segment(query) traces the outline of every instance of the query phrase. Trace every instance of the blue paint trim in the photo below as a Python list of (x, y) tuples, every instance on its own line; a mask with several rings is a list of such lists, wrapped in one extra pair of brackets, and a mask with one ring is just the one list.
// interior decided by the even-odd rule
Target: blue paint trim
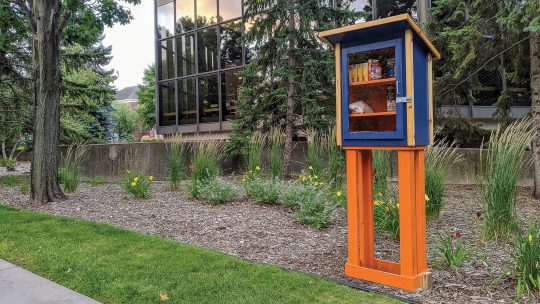
[(422, 44), (422, 42), (419, 37), (414, 37), (413, 51), (414, 61), (414, 91), (415, 109), (414, 113), (415, 121), (415, 141), (416, 145), (429, 145), (430, 143), (429, 125), (428, 84), (427, 74), (428, 64), (427, 65), (428, 58), (428, 54)]
[(349, 132), (349, 122), (349, 69), (348, 55), (353, 53), (370, 51), (384, 48), (395, 47), (396, 71), (396, 80), (397, 78), (396, 89), (399, 96), (403, 96), (405, 90), (403, 60), (404, 60), (403, 51), (403, 38), (385, 40), (385, 41), (359, 45), (357, 44), (347, 44), (343, 47), (341, 56), (342, 64), (341, 70), (342, 84), (342, 131), (344, 143), (347, 140), (379, 140), (392, 139), (396, 140), (403, 139), (406, 130), (405, 105), (398, 103), (396, 117), (396, 131), (392, 132)]

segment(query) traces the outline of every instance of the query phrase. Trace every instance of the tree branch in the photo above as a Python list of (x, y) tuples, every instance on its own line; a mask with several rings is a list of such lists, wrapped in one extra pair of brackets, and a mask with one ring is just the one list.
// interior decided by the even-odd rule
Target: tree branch
[(27, 6), (27, 2), (24, 0), (5, 0), (8, 2), (17, 5), (21, 10), (26, 17), (31, 28), (34, 33), (36, 30), (36, 26), (31, 9), (30, 10), (31, 4)]

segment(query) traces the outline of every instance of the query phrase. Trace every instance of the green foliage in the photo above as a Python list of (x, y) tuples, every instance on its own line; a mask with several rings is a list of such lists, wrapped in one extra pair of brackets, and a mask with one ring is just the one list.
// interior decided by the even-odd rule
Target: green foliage
[(64, 161), (63, 165), (58, 174), (59, 181), (64, 187), (64, 192), (74, 192), (78, 189), (80, 182), (81, 169), (81, 165), (83, 158), (89, 147), (88, 145), (80, 144), (73, 144), (68, 147), (65, 155), (64, 156)]
[(218, 161), (221, 157), (222, 149), (224, 143), (219, 141), (213, 140), (209, 138), (203, 138), (202, 140), (194, 144), (193, 149), (192, 161), (191, 166), (192, 170), (191, 175), (191, 182), (188, 188), (188, 194), (192, 197), (196, 198), (200, 196), (198, 192), (200, 186), (199, 184), (204, 184), (216, 178), (220, 173)]
[(180, 134), (178, 134), (173, 137), (171, 145), (170, 145), (168, 169), (168, 178), (169, 186), (171, 190), (177, 190), (184, 175), (184, 165), (183, 158), (184, 150), (184, 143)]
[(373, 194), (380, 196), (386, 196), (388, 191), (388, 177), (390, 173), (390, 151), (386, 150), (374, 150), (372, 153), (373, 165)]
[(222, 180), (218, 178), (214, 178), (208, 181), (197, 183), (197, 198), (215, 205), (222, 204), (230, 202), (239, 196), (239, 189), (233, 185), (229, 182)]
[(461, 267), (466, 260), (470, 257), (470, 252), (468, 248), (462, 243), (460, 239), (461, 235), (461, 231), (456, 231), (451, 234), (445, 237), (441, 237), (437, 240), (436, 251), (436, 258), (435, 265), (438, 267), (447, 267), (457, 272)]
[(345, 156), (342, 148), (337, 145), (337, 141), (336, 137), (337, 131), (335, 125), (331, 130), (329, 135), (326, 137), (326, 141), (325, 145), (327, 150), (326, 153), (328, 156), (328, 178), (330, 181), (332, 188), (337, 189), (342, 188), (344, 184), (345, 166)]
[[(406, 13), (413, 14), (413, 12), (416, 12), (416, 0), (396, 0), (392, 1), (377, 1), (378, 18), (382, 18), (401, 14)], [(368, 21), (373, 20), (372, 6), (373, 0), (368, 0), (360, 15), (363, 18)]]
[(261, 131), (257, 130), (250, 136), (247, 152), (247, 159), (248, 165), (247, 169), (250, 174), (255, 172), (260, 173), (262, 167), (263, 157), (263, 151), (265, 147), (266, 140), (266, 136)]
[(490, 132), (482, 128), (482, 123), (475, 123), (468, 120), (455, 118), (440, 118), (437, 123), (438, 125), (435, 135), (437, 140), (445, 139), (450, 142), (453, 142), (462, 147), (478, 147), (483, 142), (489, 139)]
[(156, 72), (155, 65), (153, 64), (144, 69), (143, 83), (139, 85), (139, 89), (137, 93), (138, 99), (138, 105), (137, 112), (147, 128), (150, 129), (154, 127), (156, 123), (156, 116), (155, 112), (156, 106), (156, 87), (155, 80)]
[(123, 104), (117, 104), (115, 107), (115, 111), (113, 115), (116, 125), (116, 129), (118, 133), (120, 140), (130, 142), (128, 141), (133, 141), (134, 137), (133, 136), (134, 131), (136, 130), (139, 122), (139, 117), (137, 112), (130, 111), (127, 105)]
[(105, 181), (103, 177), (101, 176), (96, 176), (92, 178), (87, 182), (93, 187), (96, 187), (104, 183)]
[(12, 159), (8, 159), (2, 158), (0, 156), (0, 167), (4, 167), (8, 170), (6, 171), (14, 172), (16, 168), (16, 160)]
[(443, 199), (446, 188), (446, 181), (451, 168), (463, 160), (462, 155), (457, 151), (455, 142), (449, 143), (444, 140), (440, 140), (428, 149), (425, 155), (425, 165), (426, 201), (426, 216), (429, 218), (438, 218), (438, 217), (443, 206)]
[(279, 192), (279, 202), (283, 207), (294, 210), (298, 210), (305, 202), (315, 199), (319, 190), (313, 187), (294, 181), (287, 183), (283, 183), (280, 187)]
[(484, 229), (487, 237), (491, 239), (496, 238), (507, 238), (517, 227), (515, 209), (515, 203), (517, 192), (518, 180), (522, 172), (527, 168), (530, 161), (526, 161), (524, 157), (527, 147), (531, 142), (536, 133), (535, 129), (532, 126), (532, 120), (528, 119), (522, 119), (511, 124), (505, 128), (500, 126), (492, 132), (491, 139), (486, 149), (481, 149), (480, 159), (481, 171), (480, 179), (482, 195), (480, 199), (485, 211)]
[(244, 182), (244, 188), (247, 196), (254, 199), (257, 202), (263, 204), (274, 204), (278, 203), (280, 192), (280, 183), (276, 180), (272, 179), (268, 180), (257, 178)]
[(307, 163), (310, 174), (321, 176), (323, 172), (324, 168), (324, 162), (325, 154), (327, 151), (327, 142), (326, 136), (319, 132), (315, 129), (310, 129), (306, 132), (307, 136)]
[(248, 142), (248, 137), (254, 129), (269, 130), (275, 128), (284, 129), (288, 125), (294, 133), (301, 129), (316, 128), (324, 131), (334, 122), (335, 112), (333, 103), (335, 99), (334, 84), (335, 73), (333, 52), (322, 44), (317, 37), (318, 31), (335, 27), (334, 20), (339, 19), (346, 25), (353, 20), (349, 10), (332, 7), (326, 1), (312, 0), (277, 1), (271, 0), (245, 0), (244, 4), (245, 10), (245, 21), (251, 24), (244, 37), (244, 42), (248, 47), (247, 57), (249, 62), (241, 73), (243, 79), (238, 102), (239, 118), (233, 121), (233, 133), (230, 146), (241, 150)]
[(30, 186), (30, 182), (27, 178), (20, 183), (20, 190), (22, 194), (28, 194), (29, 192)]
[(147, 177), (128, 170), (126, 175), (121, 181), (121, 185), (124, 190), (131, 195), (136, 198), (148, 198), (150, 195), (150, 188), (153, 180), (155, 179), (152, 175)]
[(270, 163), (269, 167), (271, 178), (276, 179), (281, 179), (283, 176), (282, 172), (283, 164), (283, 137), (282, 132), (279, 128), (275, 128), (270, 131), (270, 146), (271, 144), (270, 153)]
[(528, 233), (524, 235), (519, 233), (517, 240), (517, 252), (512, 256), (513, 260), (513, 273), (517, 278), (516, 294), (518, 298), (522, 297), (525, 293), (529, 294), (533, 291), (540, 292), (540, 239), (539, 224), (529, 225)]
[(395, 197), (383, 196), (376, 193), (374, 201), (374, 223), (375, 229), (381, 232), (387, 233), (395, 239), (399, 240), (400, 235), (399, 216), (399, 204)]
[(0, 185), (9, 186), (15, 186), (20, 184), (21, 182), (21, 178), (18, 176), (13, 175), (10, 175), (6, 176), (0, 177)]
[(305, 224), (318, 229), (326, 228), (330, 226), (335, 207), (334, 205), (330, 204), (324, 192), (318, 191), (315, 196), (308, 200), (304, 200), (299, 209), (295, 213), (298, 220)]

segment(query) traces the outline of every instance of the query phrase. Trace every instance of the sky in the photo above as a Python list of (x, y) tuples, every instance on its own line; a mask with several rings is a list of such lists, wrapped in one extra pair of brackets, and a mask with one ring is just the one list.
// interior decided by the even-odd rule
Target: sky
[(131, 11), (134, 18), (130, 24), (122, 26), (117, 24), (111, 28), (106, 28), (104, 43), (106, 45), (112, 45), (112, 61), (106, 68), (116, 70), (118, 77), (114, 84), (118, 90), (128, 86), (133, 86), (142, 83), (144, 69), (155, 61), (154, 46), (154, 28), (153, 0), (142, 0), (140, 5), (132, 7)]

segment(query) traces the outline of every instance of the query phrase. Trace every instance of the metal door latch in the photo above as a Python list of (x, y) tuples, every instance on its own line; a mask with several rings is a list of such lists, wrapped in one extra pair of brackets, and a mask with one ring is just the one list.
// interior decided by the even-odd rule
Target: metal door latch
[(412, 102), (412, 97), (408, 96), (404, 96), (406, 97), (397, 97), (396, 99), (396, 103), (408, 103)]

